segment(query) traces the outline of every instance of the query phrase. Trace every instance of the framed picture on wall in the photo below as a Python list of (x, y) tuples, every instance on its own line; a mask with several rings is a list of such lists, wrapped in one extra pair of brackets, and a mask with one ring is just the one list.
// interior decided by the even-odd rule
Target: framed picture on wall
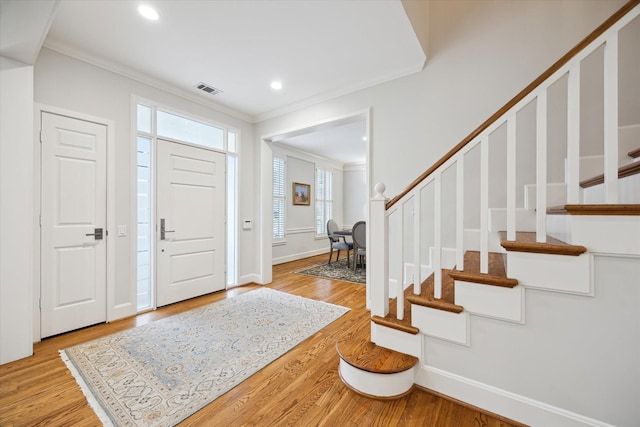
[(310, 205), (310, 184), (295, 183), (294, 181), (293, 186), (293, 195), (292, 199), (293, 201), (293, 205)]

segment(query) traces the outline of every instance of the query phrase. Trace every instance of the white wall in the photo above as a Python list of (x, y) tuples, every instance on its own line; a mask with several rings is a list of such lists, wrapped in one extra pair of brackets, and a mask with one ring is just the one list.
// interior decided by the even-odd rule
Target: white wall
[(595, 298), (526, 289), (526, 325), (473, 316), (470, 322), (472, 339), (470, 348), (430, 338), (425, 341), (426, 364), (452, 373), (591, 418), (619, 426), (636, 426), (640, 417), (640, 407), (638, 403), (638, 385), (640, 381), (640, 319), (637, 308), (640, 304), (640, 289), (637, 279), (640, 275), (640, 259), (596, 256), (594, 264), (595, 278)]
[(366, 165), (345, 165), (343, 175), (344, 201), (344, 225), (351, 226), (358, 221), (363, 221), (367, 219), (368, 193), (366, 186)]
[[(132, 134), (135, 130), (135, 124), (130, 124), (132, 95), (136, 95), (176, 110), (241, 130), (240, 131), (239, 168), (240, 174), (238, 185), (239, 190), (238, 205), (240, 220), (249, 219), (255, 222), (254, 189), (254, 162), (253, 125), (215, 110), (117, 74), (48, 49), (42, 49), (35, 66), (34, 74), (35, 102), (111, 120), (115, 122), (115, 224), (128, 226), (128, 230), (135, 230), (134, 206), (132, 206), (132, 159)], [(115, 245), (115, 305), (136, 304), (131, 300), (131, 288), (136, 286), (132, 271), (135, 267), (133, 255), (135, 249), (131, 234), (126, 237), (117, 237)], [(238, 262), (238, 275), (240, 283), (253, 280), (258, 267), (255, 257), (240, 256)], [(239, 230), (238, 253), (253, 249), (255, 228), (251, 230)]]
[(26, 357), (32, 354), (32, 332), (33, 242), (34, 230), (31, 223), (33, 216), (33, 172), (34, 164), (33, 153), (34, 149), (33, 114), (33, 67), (25, 65), (4, 57), (0, 57), (0, 258), (0, 364)]

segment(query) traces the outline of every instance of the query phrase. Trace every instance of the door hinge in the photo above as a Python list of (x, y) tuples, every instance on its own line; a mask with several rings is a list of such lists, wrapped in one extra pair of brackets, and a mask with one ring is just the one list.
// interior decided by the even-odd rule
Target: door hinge
[(40, 131), (39, 134), (40, 143), (44, 142), (42, 140), (42, 131)]
[(42, 217), (43, 216), (39, 215), (39, 226), (42, 227)]

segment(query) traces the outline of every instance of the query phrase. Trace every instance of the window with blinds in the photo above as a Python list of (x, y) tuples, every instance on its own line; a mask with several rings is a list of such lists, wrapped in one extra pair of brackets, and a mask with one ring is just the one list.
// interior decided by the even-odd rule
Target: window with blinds
[(316, 223), (316, 234), (321, 235), (326, 234), (326, 224), (328, 220), (332, 218), (332, 170), (318, 167), (316, 169), (316, 181), (315, 185), (316, 191), (315, 209)]
[(273, 157), (273, 176), (272, 180), (273, 194), (273, 241), (285, 239), (285, 162), (284, 158)]

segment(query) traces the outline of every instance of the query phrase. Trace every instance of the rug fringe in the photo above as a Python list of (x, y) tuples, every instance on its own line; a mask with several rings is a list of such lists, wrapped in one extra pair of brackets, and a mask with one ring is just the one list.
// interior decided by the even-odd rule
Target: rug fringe
[(100, 422), (106, 427), (115, 427), (112, 421), (91, 391), (90, 387), (87, 385), (82, 376), (78, 371), (73, 363), (70, 359), (65, 350), (58, 350), (61, 358), (78, 384), (89, 405), (97, 416)]

